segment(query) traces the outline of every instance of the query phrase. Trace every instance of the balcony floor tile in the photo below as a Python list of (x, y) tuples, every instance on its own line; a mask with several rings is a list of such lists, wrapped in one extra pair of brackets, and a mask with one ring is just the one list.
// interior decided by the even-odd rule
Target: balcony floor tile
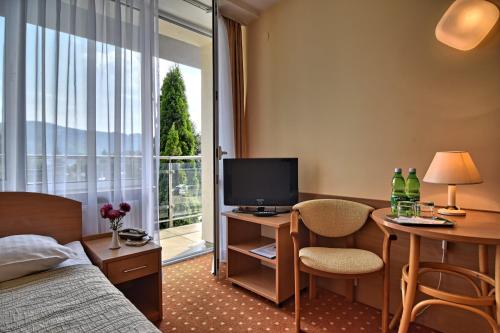
[(210, 245), (207, 246), (206, 242), (202, 240), (201, 223), (192, 224), (160, 230), (160, 241), (162, 248), (162, 260), (169, 260), (178, 257), (189, 255), (201, 251), (211, 247)]

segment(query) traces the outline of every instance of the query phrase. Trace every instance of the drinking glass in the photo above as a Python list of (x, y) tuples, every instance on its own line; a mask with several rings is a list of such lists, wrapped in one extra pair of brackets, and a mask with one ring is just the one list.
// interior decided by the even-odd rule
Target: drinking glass
[(410, 201), (399, 201), (397, 207), (397, 216), (400, 217), (410, 217), (415, 216), (415, 203)]
[(433, 218), (434, 216), (434, 202), (430, 201), (420, 201), (415, 204), (415, 211), (416, 215), (425, 218)]

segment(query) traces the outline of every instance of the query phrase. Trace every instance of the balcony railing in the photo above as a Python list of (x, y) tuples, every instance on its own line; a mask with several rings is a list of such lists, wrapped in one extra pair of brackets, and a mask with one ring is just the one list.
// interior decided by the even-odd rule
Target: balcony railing
[(182, 225), (200, 222), (202, 210), (201, 179), (201, 156), (160, 156), (159, 175), (159, 216), (159, 222), (167, 228)]
[[(26, 176), (26, 187), (27, 191), (38, 192), (42, 191), (42, 185), (44, 182), (44, 166), (46, 174), (48, 186), (57, 193), (63, 193), (67, 195), (75, 195), (87, 193), (88, 188), (88, 168), (87, 164), (88, 160), (88, 156), (84, 155), (60, 155), (43, 157), (41, 154), (28, 154), (26, 161), (27, 165)], [(119, 159), (112, 155), (96, 155), (96, 183), (98, 192), (106, 192), (113, 191), (115, 187), (115, 161), (118, 160), (120, 164), (120, 172), (119, 176), (122, 188), (128, 190), (141, 189), (142, 156), (138, 155), (122, 155)]]
[[(201, 156), (159, 156), (159, 222), (162, 227), (171, 227), (193, 223), (201, 221), (202, 206), (201, 183)], [(51, 156), (45, 159), (40, 155), (31, 155), (27, 156), (27, 190), (37, 192), (42, 190), (43, 169), (42, 164), (47, 162), (47, 173), (49, 177), (50, 188), (54, 189), (55, 193), (61, 193), (82, 201), (86, 201), (87, 183), (87, 156), (81, 155), (63, 155)], [(142, 156), (125, 155), (120, 158), (122, 188), (128, 191), (141, 188), (141, 164)], [(97, 192), (111, 192), (114, 187), (114, 166), (115, 158), (111, 155), (97, 155), (96, 159), (97, 167)]]

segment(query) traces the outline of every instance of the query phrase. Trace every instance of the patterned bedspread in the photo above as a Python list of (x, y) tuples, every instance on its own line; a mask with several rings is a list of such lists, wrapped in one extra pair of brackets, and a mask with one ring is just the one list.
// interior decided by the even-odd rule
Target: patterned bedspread
[(106, 278), (97, 267), (89, 265), (76, 265), (36, 274), (0, 283), (0, 332), (118, 332), (160, 332), (157, 328), (142, 315)]

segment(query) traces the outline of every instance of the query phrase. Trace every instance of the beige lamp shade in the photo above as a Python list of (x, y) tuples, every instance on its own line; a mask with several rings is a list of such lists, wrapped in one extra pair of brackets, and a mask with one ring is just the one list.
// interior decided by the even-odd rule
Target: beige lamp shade
[(459, 185), (462, 184), (475, 184), (482, 183), (482, 180), (478, 170), (475, 165), (469, 153), (462, 151), (449, 151), (447, 152), (437, 152), (434, 157), (423, 179), (426, 182), (430, 183)]
[(496, 23), (499, 17), (499, 11), (497, 6), (490, 2), (483, 0), (456, 0), (447, 10), (439, 22), (435, 30), (436, 37), (440, 42), (457, 49), (465, 51), (475, 48), (487, 35)]

